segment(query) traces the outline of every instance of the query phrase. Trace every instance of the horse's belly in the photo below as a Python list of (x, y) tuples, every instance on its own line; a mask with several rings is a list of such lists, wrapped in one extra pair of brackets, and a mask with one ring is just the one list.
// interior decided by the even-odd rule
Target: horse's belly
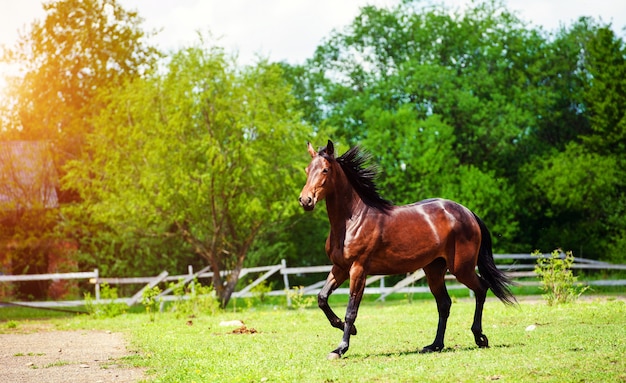
[(370, 266), (371, 274), (398, 274), (412, 272), (429, 264), (437, 257), (442, 255), (442, 238), (432, 232), (430, 227), (426, 225), (398, 225), (385, 232), (380, 245), (381, 245), (372, 256)]
[(401, 255), (385, 253), (371, 259), (371, 261), (368, 274), (375, 275), (386, 275), (401, 274), (415, 271), (431, 263), (436, 257), (436, 253), (422, 253), (413, 251), (415, 252), (408, 252)]

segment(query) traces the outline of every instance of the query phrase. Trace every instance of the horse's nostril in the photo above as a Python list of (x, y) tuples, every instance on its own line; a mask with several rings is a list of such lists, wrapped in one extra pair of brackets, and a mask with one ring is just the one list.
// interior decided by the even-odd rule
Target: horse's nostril
[(313, 198), (310, 196), (300, 196), (298, 199), (298, 200), (302, 207), (309, 208), (313, 206)]

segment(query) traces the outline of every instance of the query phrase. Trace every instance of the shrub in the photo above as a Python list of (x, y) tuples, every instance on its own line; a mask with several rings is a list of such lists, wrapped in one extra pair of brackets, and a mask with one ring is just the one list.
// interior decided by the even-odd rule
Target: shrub
[(305, 309), (311, 307), (315, 303), (316, 299), (314, 296), (305, 297), (304, 292), (304, 286), (298, 286), (297, 287), (293, 287), (293, 289), (286, 292), (288, 297), (291, 302), (291, 308), (298, 310), (299, 309)]
[(565, 303), (575, 301), (589, 287), (576, 284), (577, 277), (573, 275), (571, 268), (574, 258), (571, 251), (564, 254), (559, 248), (552, 252), (550, 256), (544, 256), (537, 250), (533, 252), (533, 255), (538, 257), (535, 271), (541, 279), (541, 289), (545, 292), (544, 297), (549, 305)]
[(176, 312), (177, 316), (194, 316), (198, 314), (203, 313), (212, 315), (219, 310), (219, 304), (215, 292), (211, 286), (203, 286), (195, 279), (186, 286), (182, 281), (170, 284), (170, 288), (172, 288), (173, 294), (177, 299), (172, 307), (172, 311)]
[(85, 308), (89, 314), (97, 318), (112, 318), (125, 313), (128, 307), (125, 303), (115, 302), (118, 298), (117, 288), (111, 288), (108, 284), (104, 283), (100, 285), (100, 291), (101, 301), (96, 301), (89, 292), (85, 293)]
[(154, 288), (149, 288), (145, 289), (142, 293), (142, 297), (141, 301), (150, 317), (150, 321), (154, 321), (156, 317), (156, 313), (158, 312), (161, 299), (158, 297), (161, 292), (160, 288), (157, 286), (152, 287)]
[(272, 284), (268, 283), (267, 279), (257, 285), (251, 289), (251, 292), (256, 300), (260, 303), (264, 303), (266, 301), (267, 295), (267, 294), (273, 290)]

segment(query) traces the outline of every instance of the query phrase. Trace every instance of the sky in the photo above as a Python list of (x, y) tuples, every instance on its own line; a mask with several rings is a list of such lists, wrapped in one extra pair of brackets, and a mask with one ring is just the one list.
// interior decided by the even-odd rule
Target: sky
[[(315, 49), (333, 29), (340, 29), (351, 22), (362, 6), (369, 4), (384, 6), (396, 5), (399, 0), (117, 0), (127, 9), (136, 9), (145, 20), (146, 29), (162, 29), (155, 41), (162, 49), (171, 50), (197, 41), (197, 31), (211, 32), (217, 43), (231, 53), (237, 53), (240, 64), (252, 64), (259, 56), (275, 61), (285, 61), (297, 65), (312, 56)], [(569, 24), (581, 16), (592, 16), (606, 22), (612, 22), (615, 32), (626, 39), (626, 0), (504, 0), (509, 9), (517, 11), (522, 19), (550, 30), (558, 28), (561, 23)], [(13, 46), (18, 37), (18, 32), (28, 28), (34, 19), (43, 19), (45, 15), (41, 6), (43, 0), (0, 0), (0, 45)], [(445, 4), (454, 7), (465, 7), (472, 0), (442, 0)], [(11, 69), (0, 66), (0, 76)]]

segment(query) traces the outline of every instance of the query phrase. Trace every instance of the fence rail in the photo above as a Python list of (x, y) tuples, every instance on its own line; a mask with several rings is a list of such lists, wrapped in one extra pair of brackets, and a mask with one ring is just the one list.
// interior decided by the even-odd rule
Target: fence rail
[[(112, 301), (100, 297), (100, 286), (105, 283), (111, 285), (137, 284), (145, 285), (131, 297), (119, 298), (115, 301), (132, 306), (140, 300), (144, 290), (162, 283), (179, 282), (186, 284), (195, 279), (211, 278), (213, 274), (208, 266), (196, 272), (189, 265), (187, 274), (171, 275), (165, 270), (157, 276), (141, 277), (100, 277), (97, 268), (92, 272), (82, 272), (26, 275), (0, 275), (0, 283), (49, 280), (87, 279), (94, 287), (95, 303), (107, 303)], [(253, 296), (252, 290), (272, 276), (278, 274), (282, 275), (284, 289), (269, 291), (265, 295), (274, 296), (286, 296), (287, 304), (291, 305), (290, 296), (287, 292), (291, 289), (290, 276), (328, 273), (332, 266), (326, 265), (303, 267), (288, 267), (284, 259), (281, 264), (241, 269), (239, 280), (248, 275), (261, 274), (255, 279), (240, 290), (234, 292), (232, 297), (236, 298)], [(539, 280), (518, 280), (522, 278), (537, 278), (534, 270), (537, 257), (530, 254), (494, 254), (498, 268), (504, 271), (521, 286), (536, 286), (540, 284)], [(370, 276), (366, 281), (365, 294), (377, 294), (381, 300), (393, 293), (412, 293), (429, 292), (428, 286), (414, 286), (415, 283), (424, 277), (424, 272), (420, 269), (406, 277), (392, 286), (386, 287), (386, 276)], [(573, 269), (600, 270), (626, 270), (626, 265), (618, 265), (600, 261), (574, 257)], [(85, 300), (68, 301), (10, 302), (14, 304), (36, 307), (67, 307), (85, 305)], [(626, 286), (626, 280), (608, 280), (580, 281), (585, 284), (596, 286)], [(310, 285), (301, 287), (301, 293), (305, 295), (314, 295), (321, 291), (325, 278)], [(170, 301), (178, 298), (171, 295), (173, 289), (169, 287), (160, 294), (161, 301)], [(448, 289), (468, 289), (463, 285), (456, 283), (448, 283)], [(338, 288), (334, 294), (349, 294), (348, 288)], [(446, 280), (454, 280), (453, 275), (447, 275)], [(230, 273), (226, 271), (221, 274)]]

